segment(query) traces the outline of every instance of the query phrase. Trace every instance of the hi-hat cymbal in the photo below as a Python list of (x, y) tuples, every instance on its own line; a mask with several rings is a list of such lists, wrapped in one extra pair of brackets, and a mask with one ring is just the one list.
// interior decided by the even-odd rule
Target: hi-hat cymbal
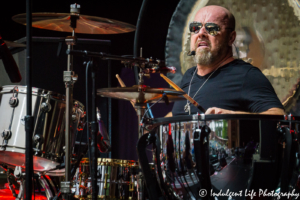
[(5, 44), (9, 47), (26, 47), (26, 45), (21, 43), (18, 43), (10, 41), (4, 40)]
[[(179, 92), (173, 89), (165, 88), (152, 88), (145, 86), (142, 87), (142, 91), (139, 91), (139, 86), (132, 86), (134, 87), (110, 88), (97, 89), (97, 94), (103, 97), (107, 97), (121, 99), (131, 101), (135, 103), (154, 103), (158, 101), (162, 96), (165, 92), (170, 102), (178, 101), (183, 100), (187, 100), (180, 95), (186, 94), (183, 92)], [(165, 101), (159, 101), (163, 103)]]
[[(135, 26), (122, 22), (105, 18), (91, 16), (83, 15), (79, 15), (79, 17), (77, 20), (77, 26), (75, 30), (76, 33), (91, 34), (115, 34), (131, 32), (135, 30)], [(70, 26), (70, 18), (71, 18), (69, 13), (32, 13), (32, 26), (36, 28), (44, 29), (63, 32), (71, 32), (74, 30)], [(26, 25), (26, 13), (22, 14), (19, 14), (12, 17), (14, 21), (21, 24)]]

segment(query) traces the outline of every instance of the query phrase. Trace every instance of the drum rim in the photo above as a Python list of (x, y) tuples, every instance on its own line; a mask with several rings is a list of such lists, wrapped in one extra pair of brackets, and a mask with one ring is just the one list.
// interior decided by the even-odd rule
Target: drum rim
[(285, 122), (289, 121), (296, 122), (300, 122), (300, 116), (282, 115), (275, 115), (255, 114), (212, 114), (208, 115), (202, 114), (196, 114), (192, 115), (183, 115), (171, 117), (160, 118), (156, 118), (149, 122), (147, 123), (150, 125), (157, 125), (176, 122), (191, 121), (201, 121), (222, 120), (265, 120), (276, 121)]
[[(32, 95), (41, 96), (45, 96), (49, 94), (51, 95), (51, 99), (58, 101), (66, 101), (65, 95), (49, 90), (35, 87), (32, 87)], [(25, 94), (27, 93), (27, 86), (25, 85), (5, 85), (1, 87), (0, 88), (0, 94), (11, 93), (14, 88), (14, 87), (18, 87), (20, 89), (18, 93)], [(75, 99), (73, 99), (74, 104), (77, 103), (79, 107), (80, 108), (84, 110), (85, 106), (79, 101)]]
[[(97, 163), (98, 165), (119, 166), (132, 166), (130, 167), (138, 166), (137, 161), (131, 160), (120, 159), (108, 158), (99, 158), (97, 159)], [(89, 162), (89, 158), (82, 158), (81, 162), (80, 160), (80, 165), (89, 165), (90, 161)]]

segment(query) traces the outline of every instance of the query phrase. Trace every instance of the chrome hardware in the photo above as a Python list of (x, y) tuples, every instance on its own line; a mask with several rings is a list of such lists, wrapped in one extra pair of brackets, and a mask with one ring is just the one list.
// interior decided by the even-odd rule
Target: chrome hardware
[(6, 129), (1, 133), (2, 138), (5, 140), (6, 140), (10, 139), (11, 135), (12, 134), (10, 130)]
[[(19, 101), (17, 97), (18, 88), (16, 85), (13, 89), (13, 93), (11, 98), (9, 100), (9, 105), (12, 107), (16, 107), (18, 105)], [(15, 92), (16, 90), (16, 94)]]
[(51, 105), (47, 102), (43, 102), (41, 105), (41, 110), (44, 112), (49, 112), (51, 109)]
[(35, 143), (39, 143), (41, 140), (42, 139), (40, 135), (39, 136), (38, 134), (34, 136), (33, 139), (34, 144)]

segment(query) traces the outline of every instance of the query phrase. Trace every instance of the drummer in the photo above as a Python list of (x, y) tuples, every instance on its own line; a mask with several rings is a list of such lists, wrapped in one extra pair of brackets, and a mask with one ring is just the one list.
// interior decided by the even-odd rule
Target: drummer
[[(232, 46), (236, 38), (235, 25), (235, 17), (226, 9), (219, 6), (207, 6), (200, 9), (196, 14), (193, 22), (190, 23), (191, 38), (190, 49), (195, 52), (194, 60), (198, 65), (187, 70), (182, 79), (180, 87), (206, 110), (205, 114), (247, 114), (254, 113), (276, 115), (284, 115), (284, 109), (269, 81), (257, 67), (238, 59), (233, 59)], [(179, 115), (194, 114), (200, 111), (194, 106), (186, 101), (180, 101), (175, 103), (172, 111), (173, 115)]]

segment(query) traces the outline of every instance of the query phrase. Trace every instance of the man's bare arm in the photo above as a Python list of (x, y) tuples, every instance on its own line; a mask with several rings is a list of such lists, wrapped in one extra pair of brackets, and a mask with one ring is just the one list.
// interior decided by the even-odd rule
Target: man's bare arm
[(279, 108), (271, 108), (266, 111), (259, 113), (254, 113), (239, 111), (233, 111), (219, 108), (215, 107), (214, 107), (207, 109), (208, 110), (204, 113), (207, 114), (258, 114), (275, 115), (285, 115), (285, 113), (283, 109)]
[(173, 117), (172, 112), (169, 112), (168, 114), (163, 117), (172, 117), (172, 115)]

